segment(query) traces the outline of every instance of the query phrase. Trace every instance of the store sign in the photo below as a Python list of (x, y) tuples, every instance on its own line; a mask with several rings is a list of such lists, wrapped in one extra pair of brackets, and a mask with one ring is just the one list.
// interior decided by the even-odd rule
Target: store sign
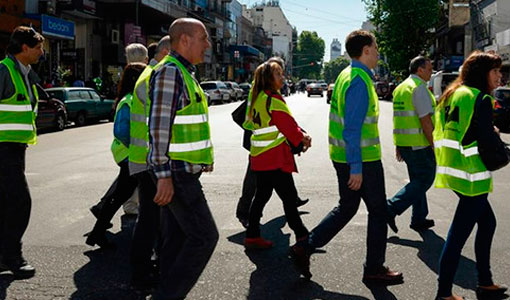
[(74, 22), (69, 21), (54, 17), (46, 15), (41, 15), (41, 26), (43, 35), (46, 35), (66, 39), (74, 40), (75, 34), (75, 26)]
[(63, 49), (61, 52), (61, 59), (64, 61), (75, 61), (78, 59), (78, 55), (76, 50), (72, 49)]

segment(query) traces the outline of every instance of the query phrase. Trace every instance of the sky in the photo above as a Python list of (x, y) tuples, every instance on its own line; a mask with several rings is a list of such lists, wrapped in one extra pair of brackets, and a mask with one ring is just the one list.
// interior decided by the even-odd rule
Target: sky
[[(366, 16), (365, 7), (361, 0), (280, 0), (280, 5), (291, 25), (296, 27), (299, 33), (304, 30), (311, 31), (316, 31), (319, 36), (325, 41), (325, 54), (324, 61), (329, 61), (330, 57), (330, 46), (333, 38), (338, 38), (342, 46), (342, 55), (345, 50), (344, 44), (346, 36), (353, 30), (361, 28), (362, 22), (366, 20)], [(263, 0), (238, 0), (241, 4), (245, 4), (250, 7), (257, 3), (261, 3)]]

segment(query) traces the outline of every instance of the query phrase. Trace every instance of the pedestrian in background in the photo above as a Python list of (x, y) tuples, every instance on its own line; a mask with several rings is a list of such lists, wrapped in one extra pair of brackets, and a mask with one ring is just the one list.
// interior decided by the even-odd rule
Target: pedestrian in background
[(153, 201), (161, 207), (161, 235), (160, 268), (161, 278), (158, 291), (154, 295), (155, 300), (184, 299), (195, 284), (210, 259), (219, 237), (218, 231), (201, 186), (199, 179), (202, 172), (211, 172), (213, 168), (213, 149), (210, 134), (207, 99), (195, 76), (195, 65), (204, 62), (205, 52), (211, 46), (208, 33), (202, 22), (192, 18), (180, 18), (173, 22), (169, 29), (171, 45), (171, 54), (165, 57), (151, 77), (149, 94), (152, 101), (149, 115), (150, 149), (149, 158), (157, 184), (157, 192)]
[(256, 173), (256, 194), (250, 209), (249, 222), (244, 243), (247, 250), (256, 248), (263, 249), (272, 247), (273, 243), (261, 237), (260, 230), (260, 221), (264, 207), (271, 197), (273, 190), (275, 190), (283, 203), (286, 218), (289, 225), (294, 232), (298, 241), (308, 238), (308, 231), (302, 221), (296, 206), (297, 192), (292, 175), (297, 170), (290, 145), (301, 148), (304, 153), (311, 145), (311, 137), (303, 133), (292, 116), (288, 107), (279, 91), (282, 87), (284, 79), (282, 66), (273, 61), (258, 66), (255, 72), (253, 85), (244, 128), (252, 131), (250, 153), (250, 159), (251, 169)]
[[(244, 228), (248, 228), (248, 223), (250, 207), (253, 201), (255, 195), (256, 189), (256, 176), (254, 172), (251, 168), (250, 159), (250, 154), (248, 157), (248, 164), (242, 186), (242, 194), (238, 201), (236, 212), (236, 216)], [(244, 129), (243, 138), (243, 146), (246, 150), (250, 151), (251, 143), (251, 139), (252, 131)], [(272, 57), (266, 62), (275, 62), (279, 64), (282, 69), (284, 69), (284, 60), (279, 57)], [(306, 199), (302, 200), (297, 194), (296, 202), (296, 206), (299, 207), (307, 203), (310, 199)], [(252, 87), (246, 100), (246, 108), (251, 100), (252, 91)]]
[(362, 30), (355, 30), (346, 37), (346, 51), (352, 59), (351, 65), (342, 71), (337, 78), (331, 102), (329, 121), (329, 152), (337, 175), (340, 197), (339, 204), (312, 231), (308, 240), (298, 243), (291, 248), (291, 253), (300, 272), (307, 278), (312, 276), (309, 267), (311, 254), (317, 248), (325, 246), (355, 215), (359, 207), (361, 198), (365, 202), (368, 212), (367, 249), (363, 278), (363, 282), (379, 282), (385, 284), (395, 284), (403, 281), (403, 275), (384, 266), (387, 240), (386, 213), (387, 209), (383, 168), (381, 161), (381, 153), (378, 126), (378, 99), (373, 82), (374, 78), (371, 69), (376, 68), (379, 55), (376, 40), (372, 33)]
[(92, 231), (87, 236), (86, 243), (91, 246), (97, 245), (103, 248), (111, 248), (114, 246), (106, 239), (106, 231), (110, 226), (110, 222), (113, 217), (122, 204), (132, 196), (137, 186), (137, 179), (129, 175), (128, 159), (130, 140), (130, 113), (132, 102), (132, 95), (136, 81), (146, 66), (144, 63), (131, 63), (125, 67), (120, 80), (115, 106), (114, 130), (113, 131), (114, 139), (111, 146), (111, 150), (115, 161), (120, 168), (119, 174), (105, 195), (102, 200), (103, 204), (98, 211), (93, 210), (95, 215), (97, 215), (97, 220)]
[(148, 59), (148, 51), (146, 47), (142, 44), (138, 43), (132, 43), (128, 45), (125, 49), (127, 64), (138, 62), (148, 64), (149, 60)]
[(432, 72), (431, 60), (420, 55), (410, 61), (409, 71), (411, 75), (393, 91), (393, 122), (394, 126), (393, 133), (394, 143), (396, 147), (396, 159), (406, 163), (410, 181), (388, 201), (388, 226), (396, 233), (398, 229), (395, 222), (396, 215), (400, 215), (412, 205), (412, 214), (410, 227), (417, 231), (425, 230), (434, 226), (434, 221), (426, 218), (428, 214), (428, 207), (426, 193), (434, 181), (436, 166), (434, 153), (432, 132), (434, 128), (432, 118), (435, 106), (435, 98), (427, 87), (427, 83), (430, 79)]
[(35, 84), (39, 82), (39, 76), (31, 69), (31, 64), (37, 64), (43, 52), (43, 36), (30, 27), (18, 26), (14, 30), (10, 37), (6, 52), (7, 57), (0, 62), (0, 273), (9, 270), (17, 277), (26, 278), (35, 275), (35, 268), (26, 261), (22, 253), (22, 238), (28, 226), (31, 210), (31, 198), (25, 174), (25, 155), (28, 144), (35, 144), (37, 140), (35, 123), (38, 101), (37, 89)]
[(155, 54), (136, 82), (133, 94), (130, 121), (129, 168), (129, 174), (137, 179), (139, 204), (139, 214), (135, 225), (131, 250), (131, 258), (132, 272), (131, 285), (136, 291), (145, 292), (153, 288), (158, 280), (158, 271), (153, 266), (151, 259), (154, 250), (158, 253), (157, 245), (160, 223), (160, 207), (153, 201), (156, 193), (156, 186), (153, 179), (154, 175), (148, 164), (149, 140), (149, 134), (148, 121), (151, 102), (149, 95), (149, 81), (156, 66), (170, 51), (170, 36), (165, 36), (158, 43)]
[(452, 285), (462, 250), (475, 225), (478, 227), (475, 237), (475, 253), (478, 276), (478, 286), (476, 291), (479, 299), (500, 299), (508, 288), (494, 284), (490, 267), (490, 256), (492, 241), (496, 226), (496, 219), (488, 199), (488, 193), (492, 191), (492, 177), (481, 158), (480, 149), (492, 151), (497, 148), (500, 141), (493, 124), (493, 104), (492, 91), (499, 86), (502, 75), (500, 71), (502, 60), (497, 54), (475, 51), (464, 62), (459, 76), (445, 91), (439, 100), (435, 116), (436, 127), (434, 133), (436, 147), (437, 173), (435, 183), (435, 187), (451, 189), (460, 198), (440, 258), (437, 299), (457, 300), (464, 299), (452, 293)]

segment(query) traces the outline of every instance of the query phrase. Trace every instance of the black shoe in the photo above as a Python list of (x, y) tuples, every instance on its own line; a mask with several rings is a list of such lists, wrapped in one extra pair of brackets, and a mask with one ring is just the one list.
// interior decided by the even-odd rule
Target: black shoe
[(300, 199), (298, 195), (296, 202), (296, 207), (299, 207), (304, 205), (309, 202), (309, 199)]
[(419, 223), (413, 224), (410, 225), (410, 228), (418, 232), (426, 230), (434, 226), (435, 224), (434, 220), (429, 219), (425, 219), (425, 220)]
[(398, 227), (397, 227), (395, 222), (395, 218), (393, 215), (393, 217), (388, 215), (387, 218), (387, 223), (390, 228), (394, 233), (398, 233)]
[[(96, 219), (98, 219), (101, 211), (102, 206), (101, 206), (98, 204), (96, 204), (89, 209)], [(106, 228), (107, 229), (109, 229), (113, 227), (113, 224), (111, 223), (109, 223)]]
[(246, 219), (244, 218), (238, 217), (238, 219), (242, 226), (246, 229), (248, 228), (249, 224), (249, 222), (247, 218)]
[(312, 276), (311, 272), (310, 271), (310, 255), (303, 246), (293, 245), (289, 250), (289, 254), (293, 261), (300, 274), (304, 276), (305, 278), (309, 280)]
[(91, 232), (88, 236), (86, 240), (86, 244), (92, 246), (98, 245), (101, 249), (115, 249), (116, 245), (113, 243), (109, 242), (105, 235), (103, 234), (97, 234), (93, 232)]
[(21, 258), (16, 259), (11, 261), (8, 261), (0, 262), (0, 272), (9, 271), (11, 271), (16, 278), (19, 279), (26, 279), (30, 278), (34, 276), (36, 271), (34, 267), (29, 264), (26, 260), (22, 258)]
[(502, 297), (508, 289), (508, 287), (504, 285), (494, 285), (490, 287), (485, 287), (483, 288), (479, 286), (477, 287), (476, 292), (477, 297), (479, 300), (483, 300), (488, 299), (486, 300), (493, 299), (503, 299)]

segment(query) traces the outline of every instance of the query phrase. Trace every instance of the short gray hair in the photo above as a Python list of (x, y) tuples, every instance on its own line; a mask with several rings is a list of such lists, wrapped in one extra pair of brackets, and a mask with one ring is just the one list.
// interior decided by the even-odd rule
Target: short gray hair
[(128, 64), (136, 62), (145, 63), (148, 57), (148, 51), (146, 47), (142, 44), (138, 43), (133, 43), (128, 45), (125, 49), (127, 62)]
[(420, 67), (423, 68), (425, 67), (426, 63), (432, 61), (428, 58), (423, 56), (417, 56), (410, 61), (409, 70), (410, 74), (414, 74), (417, 73), (417, 72)]
[(158, 54), (164, 49), (170, 50), (171, 48), (171, 42), (170, 37), (171, 36), (167, 35), (160, 39), (160, 40), (157, 45), (157, 47), (155, 53)]

